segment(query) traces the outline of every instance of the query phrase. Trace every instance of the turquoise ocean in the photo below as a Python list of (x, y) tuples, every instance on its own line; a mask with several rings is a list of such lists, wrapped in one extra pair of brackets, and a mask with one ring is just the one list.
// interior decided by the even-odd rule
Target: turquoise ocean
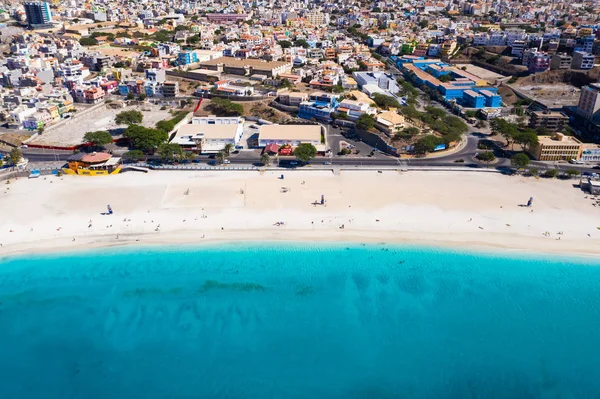
[(236, 244), (201, 247), (107, 249), (80, 253), (18, 257), (0, 259), (0, 399), (141, 398), (223, 398), (227, 399), (324, 398), (488, 398), (600, 398), (600, 259), (519, 254), (468, 252), (414, 246), (319, 244)]

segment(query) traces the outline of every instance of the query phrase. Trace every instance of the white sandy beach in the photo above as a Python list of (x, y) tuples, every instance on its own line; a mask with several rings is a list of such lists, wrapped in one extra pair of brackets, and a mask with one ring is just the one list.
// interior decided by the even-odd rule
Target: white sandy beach
[[(377, 242), (446, 245), (465, 248), (486, 247), (569, 254), (600, 254), (600, 210), (586, 194), (572, 185), (577, 182), (504, 176), (490, 173), (448, 172), (342, 171), (339, 176), (327, 171), (287, 171), (283, 181), (278, 178), (281, 172), (152, 172), (146, 174), (132, 173), (103, 177), (70, 176), (12, 180), (10, 184), (0, 183), (0, 254), (80, 250), (96, 247), (133, 244), (199, 244), (218, 241), (302, 241)], [(103, 215), (108, 203), (113, 207), (114, 215)], [(326, 206), (311, 204), (325, 195)], [(533, 208), (522, 207), (530, 197), (534, 197)]]

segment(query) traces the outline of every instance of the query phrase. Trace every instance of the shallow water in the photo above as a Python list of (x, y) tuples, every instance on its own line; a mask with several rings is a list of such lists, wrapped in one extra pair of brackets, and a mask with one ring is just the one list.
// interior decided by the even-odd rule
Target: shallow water
[(237, 244), (207, 248), (135, 249), (0, 260), (0, 398), (264, 398), (598, 398), (600, 387), (600, 267), (595, 259), (528, 256), (513, 257), (413, 247), (338, 245)]

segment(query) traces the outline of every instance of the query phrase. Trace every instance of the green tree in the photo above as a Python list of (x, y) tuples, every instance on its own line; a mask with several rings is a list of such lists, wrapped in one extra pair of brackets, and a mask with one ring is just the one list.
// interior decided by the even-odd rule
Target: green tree
[(131, 125), (125, 130), (124, 137), (130, 140), (132, 149), (140, 150), (146, 153), (152, 152), (161, 144), (166, 142), (168, 138), (167, 133), (157, 129), (151, 129), (136, 125)]
[(543, 177), (554, 178), (559, 175), (557, 174), (559, 173), (558, 169), (548, 169), (550, 170), (546, 170), (543, 175), (545, 176)]
[(444, 75), (439, 76), (438, 80), (445, 83), (445, 82), (449, 82), (453, 80), (453, 78), (448, 74)]
[(234, 146), (232, 143), (229, 143), (225, 145), (222, 151), (226, 156), (227, 157), (232, 153), (235, 147)]
[(529, 174), (533, 176), (539, 176), (539, 170), (536, 168), (530, 168), (529, 170)]
[(367, 131), (373, 128), (375, 124), (375, 119), (371, 115), (364, 113), (366, 114), (363, 114), (358, 118), (356, 122), (356, 126), (358, 129)]
[(158, 146), (156, 152), (163, 161), (166, 162), (175, 160), (179, 160), (183, 155), (183, 151), (182, 147), (178, 144), (174, 143), (163, 143)]
[(491, 151), (487, 151), (477, 154), (477, 159), (488, 164), (492, 162), (496, 159), (493, 152)]
[(223, 164), (223, 163), (227, 157), (223, 151), (220, 151), (216, 154), (215, 159), (216, 163), (219, 164)]
[(106, 131), (95, 131), (93, 132), (89, 132), (84, 134), (83, 140), (84, 142), (93, 144), (94, 146), (101, 147), (105, 145), (113, 142), (113, 139), (110, 133)]
[(119, 125), (126, 125), (130, 126), (131, 125), (140, 124), (143, 120), (143, 115), (140, 111), (134, 110), (129, 111), (123, 111), (117, 114), (115, 118), (115, 123)]
[(155, 124), (156, 129), (169, 133), (175, 128), (175, 123), (171, 120), (162, 120), (158, 122)]
[(571, 178), (579, 175), (581, 173), (578, 170), (574, 169), (568, 169), (564, 172), (569, 176), (567, 177)]
[(439, 145), (445, 143), (441, 138), (434, 135), (427, 135), (417, 141), (414, 145), (414, 152), (417, 154), (425, 154), (433, 151)]
[(511, 165), (516, 167), (520, 169), (525, 168), (530, 164), (530, 160), (528, 156), (524, 153), (519, 153), (514, 155), (511, 159)]
[(303, 162), (307, 162), (314, 158), (317, 153), (317, 149), (313, 144), (307, 143), (300, 143), (294, 150), (294, 156), (299, 160)]
[(294, 41), (293, 45), (296, 47), (299, 47), (308, 48), (311, 46), (305, 41), (307, 40), (302, 39), (298, 39)]
[(530, 148), (531, 148), (539, 143), (538, 137), (535, 131), (531, 129), (523, 129), (525, 130), (517, 131), (513, 138), (514, 142), (520, 144), (525, 151)]
[(9, 158), (13, 166), (16, 166), (23, 156), (22, 151), (18, 148), (14, 148), (10, 151), (9, 156)]
[(133, 100), (135, 99), (135, 95), (134, 94), (130, 92), (130, 93), (127, 94), (126, 99), (129, 100)]
[(139, 150), (131, 150), (129, 151), (128, 151), (123, 154), (123, 158), (128, 161), (138, 162), (146, 158), (143, 152)]
[(145, 101), (147, 97), (148, 96), (144, 93), (141, 93), (138, 98), (139, 101)]
[(427, 106), (429, 107), (425, 107), (425, 109), (428, 115), (435, 119), (441, 119), (448, 114), (445, 113), (447, 112), (442, 109), (437, 108), (432, 106)]
[(80, 45), (85, 46), (93, 46), (98, 44), (98, 42), (95, 38), (91, 37), (84, 37), (79, 40)]
[(283, 40), (278, 42), (282, 49), (284, 49), (292, 47), (292, 42), (291, 42), (287, 40)]
[(240, 104), (234, 103), (229, 100), (217, 97), (213, 97), (208, 107), (208, 108), (218, 116), (238, 116), (243, 114), (243, 108)]
[(386, 95), (378, 93), (374, 93), (372, 97), (373, 101), (380, 107), (385, 109), (394, 108), (400, 108), (400, 105), (398, 101), (393, 97)]
[(263, 153), (260, 158), (260, 163), (267, 166), (270, 164), (270, 157), (267, 153)]

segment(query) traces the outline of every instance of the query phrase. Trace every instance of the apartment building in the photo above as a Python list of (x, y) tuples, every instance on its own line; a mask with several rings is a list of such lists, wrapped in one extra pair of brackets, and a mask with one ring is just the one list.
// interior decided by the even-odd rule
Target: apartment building
[(574, 137), (566, 136), (562, 133), (558, 133), (553, 136), (539, 136), (538, 139), (539, 143), (536, 145), (531, 147), (528, 152), (535, 160), (542, 161), (553, 161), (577, 159), (581, 158), (582, 148), (582, 143)]
[(572, 57), (568, 55), (565, 53), (557, 53), (552, 56), (550, 65), (550, 69), (555, 70), (560, 70), (571, 69)]
[(591, 54), (583, 51), (574, 51), (573, 54), (571, 66), (572, 69), (582, 69), (586, 70), (588, 69), (592, 69), (594, 66), (595, 57)]
[(587, 119), (591, 121), (595, 121), (600, 120), (600, 83), (594, 83), (584, 87), (581, 90), (581, 94), (579, 102), (577, 108), (577, 113)]
[(544, 127), (552, 131), (556, 131), (561, 130), (568, 124), (569, 118), (565, 114), (558, 112), (539, 111), (535, 111), (530, 113), (529, 128), (535, 128)]

